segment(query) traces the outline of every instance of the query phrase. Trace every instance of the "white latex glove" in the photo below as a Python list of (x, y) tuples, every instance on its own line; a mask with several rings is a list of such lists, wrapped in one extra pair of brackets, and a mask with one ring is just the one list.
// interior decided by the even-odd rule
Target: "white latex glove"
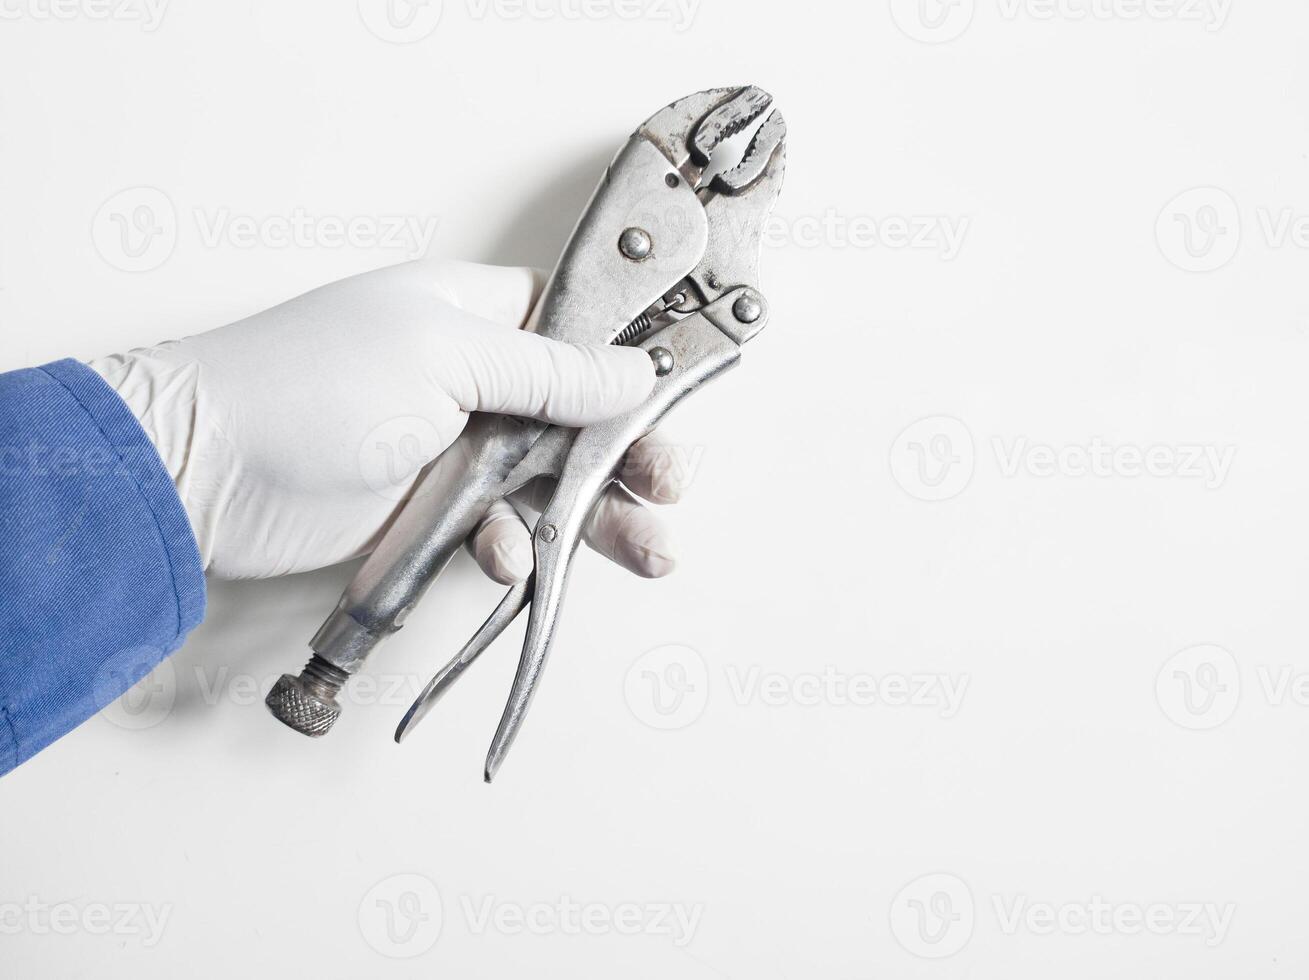
[[(246, 319), (196, 336), (90, 362), (128, 403), (163, 458), (189, 515), (205, 567), (222, 578), (261, 578), (320, 568), (368, 552), (410, 491), (422, 468), (455, 441), (472, 410), (521, 415), (570, 426), (587, 425), (630, 409), (647, 397), (655, 378), (650, 358), (638, 348), (565, 345), (521, 330), (544, 282), (534, 270), (420, 260), (337, 281)], [(592, 547), (638, 574), (654, 578), (673, 569), (672, 546), (661, 521), (618, 486), (598, 506), (586, 534)], [(469, 548), (488, 575), (507, 585), (532, 572), (531, 536), (511, 505), (501, 502), (470, 537)], [(632, 450), (622, 478), (628, 488), (657, 503), (673, 502), (682, 487), (663, 445), (652, 435)]]

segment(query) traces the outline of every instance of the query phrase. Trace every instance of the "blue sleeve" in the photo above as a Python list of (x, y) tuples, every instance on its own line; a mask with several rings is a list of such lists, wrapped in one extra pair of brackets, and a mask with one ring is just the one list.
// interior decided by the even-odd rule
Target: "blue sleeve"
[(0, 374), (0, 775), (9, 771), (113, 701), (176, 648), (204, 616), (205, 583), (199, 554), (185, 510), (161, 459), (129, 408), (100, 376), (80, 362), (64, 360), (41, 367)]

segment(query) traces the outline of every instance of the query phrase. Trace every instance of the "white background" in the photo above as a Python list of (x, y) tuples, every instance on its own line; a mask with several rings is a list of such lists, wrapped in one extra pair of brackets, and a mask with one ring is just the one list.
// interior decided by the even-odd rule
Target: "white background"
[[(775, 93), (790, 125), (789, 173), (762, 271), (774, 316), (737, 373), (688, 403), (674, 426), (695, 465), (695, 486), (675, 513), (682, 567), (667, 581), (641, 582), (583, 552), (558, 646), (525, 732), (494, 787), (481, 784), (481, 763), (511, 679), (518, 635), (504, 640), (401, 748), (389, 738), (413, 691), (476, 626), (499, 594), (464, 557), (378, 658), (331, 737), (313, 743), (279, 727), (259, 702), (276, 675), (299, 666), (351, 568), (264, 583), (212, 584), (207, 622), (148, 685), (0, 781), (0, 973), (7, 977), (448, 976), (767, 978), (1296, 976), (1309, 969), (1305, 771), (1309, 708), (1293, 682), (1309, 665), (1304, 383), (1309, 317), (1296, 215), (1309, 215), (1305, 6), (1249, 0), (913, 0), (829, 5), (737, 0), (591, 0), (446, 0), (390, 35), (383, 0), (169, 5), (156, 24), (131, 0), (53, 8), (48, 0), (0, 0), (0, 370), (126, 349), (225, 323), (328, 280), (409, 257), (412, 249), (335, 241), (333, 221), (435, 220), (432, 254), (549, 266), (607, 159), (636, 124), (664, 103), (705, 86), (755, 82)], [(114, 240), (144, 194), (152, 250), (132, 259)], [(319, 231), (307, 245), (283, 245), (275, 230), (299, 212)], [(898, 684), (931, 683), (929, 704), (900, 704)], [(255, 241), (209, 231), (252, 218)], [(939, 229), (965, 229), (955, 250)]]

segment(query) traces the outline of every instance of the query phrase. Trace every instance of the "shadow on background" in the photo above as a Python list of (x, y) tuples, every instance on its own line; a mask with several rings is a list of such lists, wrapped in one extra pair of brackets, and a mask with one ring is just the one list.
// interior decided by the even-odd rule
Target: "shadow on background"
[(593, 150), (577, 156), (576, 162), (540, 185), (540, 189), (516, 217), (512, 225), (504, 229), (481, 254), (467, 256), (470, 260), (499, 265), (520, 265), (548, 269), (553, 268), (566, 241), (614, 153), (613, 143), (597, 144)]

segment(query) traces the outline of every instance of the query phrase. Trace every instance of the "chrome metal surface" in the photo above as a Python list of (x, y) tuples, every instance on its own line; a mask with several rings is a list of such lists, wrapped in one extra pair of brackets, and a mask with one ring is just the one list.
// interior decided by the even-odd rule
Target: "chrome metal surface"
[(530, 576), (525, 580), (511, 587), (496, 608), (475, 634), (453, 659), (433, 677), (407, 712), (395, 731), (395, 742), (402, 742), (407, 735), (430, 711), (452, 683), (470, 666), (528, 605), (535, 577)]
[(730, 294), (719, 301), (718, 306), (684, 318), (655, 335), (659, 344), (671, 350), (676, 366), (658, 382), (648, 400), (632, 412), (579, 431), (552, 498), (540, 517), (541, 528), (558, 528), (557, 534), (535, 536), (535, 586), (525, 641), (510, 696), (487, 757), (483, 776), (491, 782), (522, 727), (553, 643), (573, 557), (587, 519), (606, 487), (613, 481), (624, 456), (634, 441), (649, 433), (677, 403), (739, 362), (741, 346), (716, 325), (738, 294)]
[(664, 377), (672, 371), (674, 366), (674, 355), (665, 347), (655, 347), (650, 349), (649, 353), (655, 368), (656, 377)]
[(762, 313), (762, 307), (758, 299), (751, 292), (744, 292), (733, 305), (732, 311), (736, 319), (743, 323), (754, 323)]
[(314, 657), (299, 676), (284, 674), (275, 684), (264, 701), (276, 719), (295, 730), (311, 737), (321, 737), (331, 729), (341, 712), (341, 705), (334, 698), (349, 675)]
[(631, 227), (624, 230), (619, 239), (619, 248), (625, 257), (638, 261), (648, 258), (652, 248), (652, 242), (649, 234), (641, 228)]

